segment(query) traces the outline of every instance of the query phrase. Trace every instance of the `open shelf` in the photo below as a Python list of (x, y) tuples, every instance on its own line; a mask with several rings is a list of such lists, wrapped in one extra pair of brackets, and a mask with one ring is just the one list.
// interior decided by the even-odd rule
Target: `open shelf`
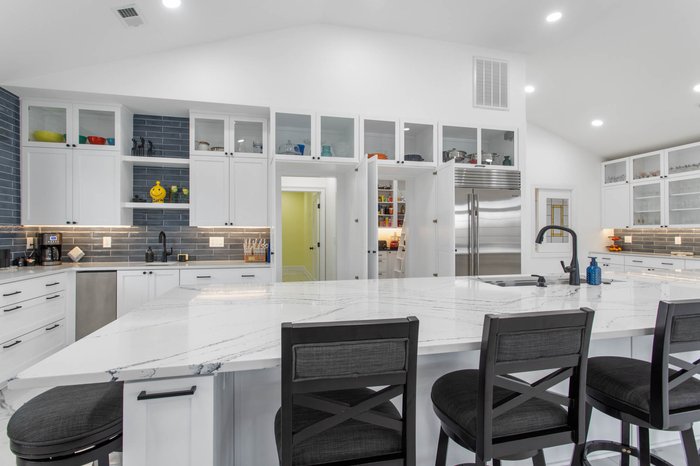
[(126, 202), (121, 204), (123, 208), (136, 209), (163, 210), (190, 210), (190, 203), (159, 203), (137, 202)]
[(136, 166), (160, 167), (162, 168), (166, 167), (173, 168), (187, 168), (190, 164), (190, 160), (186, 158), (152, 157), (123, 155), (122, 158), (122, 162)]

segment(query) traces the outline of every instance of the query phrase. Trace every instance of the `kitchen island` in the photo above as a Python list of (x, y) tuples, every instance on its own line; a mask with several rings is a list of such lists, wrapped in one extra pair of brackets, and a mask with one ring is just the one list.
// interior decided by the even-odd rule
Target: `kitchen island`
[[(183, 287), (132, 312), (21, 373), (9, 386), (20, 388), (112, 381), (125, 381), (124, 466), (167, 459), (170, 464), (207, 464), (268, 465), (277, 462), (272, 422), (280, 400), (279, 365), (280, 324), (285, 321), (302, 322), (402, 317), (414, 314), (420, 321), (418, 381), (418, 464), (433, 463), (439, 423), (432, 413), (429, 395), (433, 380), (451, 370), (477, 366), (484, 314), (570, 309), (585, 306), (596, 310), (591, 355), (605, 354), (648, 357), (649, 336), (654, 326), (658, 300), (700, 298), (700, 273), (612, 273), (613, 284), (599, 286), (552, 284), (545, 289), (532, 286), (503, 288), (472, 278), (426, 278), (381, 280), (320, 282), (194, 287)], [(172, 390), (201, 386), (192, 398), (166, 398), (168, 404), (147, 406), (134, 401), (139, 392)], [(597, 423), (592, 435), (613, 436), (619, 431), (614, 423)], [(549, 464), (568, 461), (568, 448), (557, 448), (547, 452)], [(454, 447), (448, 461), (465, 461), (465, 454)], [(156, 455), (165, 450), (176, 452), (164, 458)], [(202, 443), (212, 452), (202, 456)]]

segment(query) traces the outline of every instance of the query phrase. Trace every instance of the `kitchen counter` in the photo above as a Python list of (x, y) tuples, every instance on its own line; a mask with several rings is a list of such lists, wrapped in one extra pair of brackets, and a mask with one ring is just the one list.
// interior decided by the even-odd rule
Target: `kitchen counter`
[(620, 251), (616, 252), (606, 251), (592, 251), (587, 254), (590, 256), (595, 254), (602, 255), (628, 255), (648, 257), (667, 258), (671, 258), (681, 260), (696, 260), (700, 261), (700, 256), (690, 256), (678, 255), (655, 253), (646, 253), (630, 251)]
[(240, 260), (238, 261), (195, 261), (183, 262), (169, 261), (167, 265), (162, 265), (158, 262), (153, 263), (137, 262), (90, 262), (66, 263), (56, 266), (11, 267), (6, 269), (0, 269), (0, 284), (48, 275), (61, 272), (118, 270), (169, 269), (198, 269), (203, 268), (207, 269), (220, 268), (269, 268), (270, 264), (266, 262), (260, 263), (248, 263)]
[(649, 273), (610, 273), (613, 284), (600, 286), (551, 284), (546, 288), (528, 287), (504, 288), (482, 282), (475, 278), (411, 278), (407, 279), (289, 283), (277, 283), (266, 285), (214, 285), (203, 287), (181, 287), (123, 317), (19, 374), (10, 384), (14, 387), (32, 387), (120, 380), (125, 381), (269, 368), (279, 365), (280, 323), (287, 321), (299, 322), (389, 318), (416, 315), (420, 321), (419, 355), (474, 351), (481, 345), (483, 315), (490, 313), (510, 313), (590, 307), (596, 311), (593, 339), (606, 339), (650, 334), (654, 325), (658, 300), (700, 298), (700, 273), (653, 272)]

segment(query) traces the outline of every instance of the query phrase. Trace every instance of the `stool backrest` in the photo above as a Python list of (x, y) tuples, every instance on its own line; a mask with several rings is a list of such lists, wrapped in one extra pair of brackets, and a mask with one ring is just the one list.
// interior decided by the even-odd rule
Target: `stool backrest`
[[(679, 353), (700, 351), (700, 300), (660, 301), (658, 309), (652, 351), (650, 390), (650, 422), (652, 426), (663, 429), (670, 426), (697, 420), (700, 410), (700, 406), (676, 412), (671, 412), (669, 402), (669, 391), (688, 381), (700, 372), (700, 359), (693, 362), (686, 361), (673, 355)], [(674, 367), (675, 372), (670, 376), (670, 367)]]
[[(404, 465), (415, 465), (415, 427), (416, 365), (419, 321), (415, 316), (398, 319), (394, 319), (316, 323), (282, 323), (281, 347), (282, 397), (280, 436), (280, 461), (283, 466), (291, 466), (294, 445), (304, 441), (350, 419), (354, 419), (402, 432)], [(352, 408), (314, 395), (321, 392), (368, 387), (384, 387), (370, 398)], [(298, 432), (292, 430), (294, 404), (327, 413), (329, 417)], [(402, 418), (398, 420), (371, 409), (402, 394)]]
[[(498, 446), (501, 453), (508, 448), (518, 452), (541, 449), (546, 446), (571, 442), (578, 443), (585, 441), (585, 400), (587, 359), (594, 312), (586, 308), (572, 310), (502, 315), (489, 315), (485, 317), (480, 357), (477, 417), (477, 455), (482, 458), (494, 457), (493, 419), (535, 398), (562, 405), (567, 411), (567, 426), (554, 431), (526, 433), (511, 441), (499, 439)], [(541, 370), (551, 372), (533, 383), (522, 382), (511, 377), (515, 374)], [(516, 393), (504, 399), (494, 403), (494, 390), (497, 386)], [(567, 379), (569, 383), (568, 395), (562, 395), (548, 390)], [(532, 449), (534, 436), (538, 438), (543, 446)]]

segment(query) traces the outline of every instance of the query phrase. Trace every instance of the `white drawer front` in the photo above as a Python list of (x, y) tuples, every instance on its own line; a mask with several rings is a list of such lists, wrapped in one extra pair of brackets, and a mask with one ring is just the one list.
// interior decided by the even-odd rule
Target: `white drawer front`
[(20, 372), (65, 346), (66, 338), (65, 320), (58, 321), (48, 324), (34, 331), (4, 342), (0, 344), (0, 383), (15, 376)]
[(0, 307), (46, 295), (50, 293), (65, 290), (65, 285), (66, 277), (65, 273), (61, 273), (37, 278), (33, 278), (5, 284), (0, 286)]
[(597, 261), (602, 265), (604, 264), (615, 265), (624, 265), (624, 257), (617, 255), (599, 255), (597, 256), (593, 253), (588, 256), (597, 257)]
[(676, 259), (635, 256), (625, 257), (625, 266), (630, 267), (654, 269), (668, 270), (679, 269), (683, 269), (685, 261)]
[(238, 268), (234, 269), (205, 269), (181, 270), (180, 275), (180, 285), (184, 286), (214, 284), (241, 283), (270, 283), (272, 280), (272, 270), (269, 268)]
[(700, 270), (700, 260), (685, 260), (685, 269), (692, 270)]
[(0, 307), (0, 341), (5, 341), (32, 331), (43, 325), (65, 318), (65, 291), (60, 291), (48, 295)]

